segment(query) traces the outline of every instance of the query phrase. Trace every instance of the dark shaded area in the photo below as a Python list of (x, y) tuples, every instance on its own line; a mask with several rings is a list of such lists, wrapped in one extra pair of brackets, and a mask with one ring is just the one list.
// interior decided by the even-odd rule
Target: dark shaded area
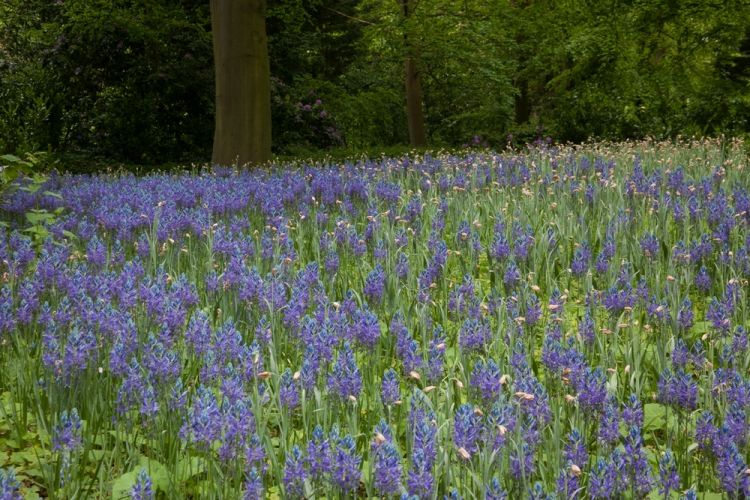
[[(417, 2), (407, 19), (399, 13), (400, 2), (393, 0), (269, 0), (267, 24), (272, 78), (273, 149), (276, 154), (291, 155), (342, 148), (359, 149), (407, 144), (409, 137), (405, 107), (404, 60), (409, 51), (417, 52), (427, 141), (431, 146), (457, 146), (474, 143), (502, 146), (548, 136), (560, 141), (727, 134), (744, 135), (750, 128), (750, 6), (744, 1), (579, 0), (560, 2), (549, 0), (478, 0)], [(7, 0), (0, 5), (0, 152), (50, 151), (70, 156), (95, 157), (142, 164), (209, 159), (213, 132), (214, 79), (208, 2), (196, 0), (56, 0)]]

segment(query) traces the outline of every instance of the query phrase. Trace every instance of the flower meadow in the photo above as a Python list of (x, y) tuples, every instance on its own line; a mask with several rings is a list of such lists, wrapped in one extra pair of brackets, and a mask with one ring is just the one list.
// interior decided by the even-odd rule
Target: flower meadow
[[(205, 169), (193, 172), (147, 175), (52, 175), (41, 190), (17, 190), (2, 202), (7, 228), (0, 239), (0, 498), (429, 498), (747, 498), (750, 494), (750, 364), (748, 290), (750, 274), (750, 173), (743, 143), (706, 141), (671, 144), (650, 142), (559, 147), (542, 144), (520, 152), (473, 151), (334, 163), (281, 165), (261, 170)], [(64, 209), (49, 225), (50, 238), (40, 242), (23, 231), (24, 214), (35, 208)]]

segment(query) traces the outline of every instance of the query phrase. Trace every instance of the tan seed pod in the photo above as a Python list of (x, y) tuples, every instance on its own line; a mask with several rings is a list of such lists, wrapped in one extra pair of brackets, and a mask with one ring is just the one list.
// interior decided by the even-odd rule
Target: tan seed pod
[(355, 403), (357, 403), (357, 398), (353, 395), (349, 395), (348, 399), (352, 402)]
[(421, 380), (421, 375), (417, 372), (413, 370), (409, 373), (410, 378), (411, 378), (418, 381)]
[(513, 394), (520, 399), (527, 401), (531, 401), (535, 399), (535, 395), (521, 391), (517, 391), (517, 392)]
[(385, 436), (381, 433), (380, 432), (376, 432), (375, 435), (374, 440), (377, 445), (379, 445), (383, 444), (386, 440)]
[(568, 394), (566, 394), (564, 398), (567, 403), (571, 404), (576, 402), (576, 397), (572, 395)]
[(434, 390), (437, 387), (432, 385), (424, 388), (423, 392), (428, 393)]
[(271, 374), (271, 372), (265, 371), (261, 372), (259, 372), (257, 376), (261, 379), (264, 380), (270, 378)]
[(467, 460), (471, 459), (471, 455), (465, 448), (461, 447), (457, 450), (459, 455), (465, 460)]
[(509, 375), (505, 374), (503, 374), (500, 378), (499, 382), (500, 382), (501, 385), (503, 385), (507, 384), (510, 378)]
[(581, 471), (580, 467), (575, 464), (571, 464), (570, 469), (571, 474), (572, 474), (577, 477), (580, 476), (582, 471)]

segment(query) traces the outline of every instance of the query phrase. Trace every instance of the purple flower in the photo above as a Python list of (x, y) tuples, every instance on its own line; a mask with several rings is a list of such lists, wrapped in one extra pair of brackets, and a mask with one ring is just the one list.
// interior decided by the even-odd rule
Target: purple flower
[(589, 269), (591, 257), (591, 250), (587, 244), (584, 244), (576, 249), (571, 265), (571, 270), (573, 275), (579, 277), (584, 275)]
[(521, 274), (520, 270), (514, 260), (510, 260), (506, 266), (503, 276), (503, 284), (509, 289), (513, 289), (519, 282), (521, 278)]
[(443, 375), (445, 356), (446, 339), (443, 335), (442, 329), (438, 324), (433, 331), (433, 337), (430, 341), (428, 351), (428, 362), (427, 371), (428, 379), (435, 382), (439, 381)]
[(695, 285), (700, 291), (705, 293), (709, 291), (711, 287), (711, 279), (705, 266), (701, 266), (700, 270), (695, 277)]
[(360, 344), (369, 350), (374, 349), (380, 337), (380, 324), (377, 316), (371, 311), (366, 309), (357, 312), (354, 327), (356, 333), (356, 337)]
[(19, 491), (21, 484), (16, 478), (15, 471), (12, 469), (4, 469), (0, 468), (0, 499), (5, 500), (22, 500), (22, 497)]
[(131, 490), (131, 500), (151, 500), (154, 498), (154, 494), (152, 484), (152, 480), (145, 469), (141, 468), (139, 472), (135, 483)]
[(494, 399), (499, 395), (501, 387), (500, 379), (501, 377), (501, 372), (499, 367), (494, 360), (489, 359), (486, 363), (479, 359), (475, 365), (471, 377), (471, 384), (480, 394), (485, 401), (490, 401)]
[(401, 488), (402, 467), (400, 454), (392, 442), (384, 442), (376, 447), (374, 461), (374, 485), (376, 490), (383, 496), (393, 495), (399, 492)]
[(307, 463), (311, 478), (317, 480), (322, 479), (326, 474), (330, 473), (332, 460), (331, 451), (331, 447), (320, 425), (313, 430), (312, 437), (308, 442), (307, 449)]
[(706, 320), (710, 321), (713, 327), (723, 334), (729, 333), (731, 326), (731, 313), (724, 302), (714, 297), (709, 304), (706, 313)]
[(563, 450), (563, 458), (567, 465), (573, 464), (583, 469), (588, 461), (588, 452), (582, 436), (575, 428), (568, 436), (568, 439)]
[(365, 281), (364, 288), (364, 293), (365, 295), (371, 303), (381, 303), (385, 289), (385, 273), (381, 265), (377, 264), (374, 270), (370, 272)]
[(640, 401), (635, 394), (631, 394), (628, 400), (625, 404), (622, 411), (622, 420), (629, 428), (634, 426), (640, 428), (643, 424), (644, 415), (642, 406)]
[(677, 470), (677, 466), (673, 455), (670, 450), (667, 450), (659, 460), (659, 465), (658, 463), (660, 481), (659, 492), (662, 495), (666, 498), (668, 497), (671, 491), (680, 491), (680, 478)]
[(651, 470), (651, 466), (648, 461), (639, 428), (631, 427), (628, 435), (625, 439), (624, 446), (624, 458), (625, 472), (629, 477), (629, 482), (630, 486), (637, 495), (644, 496), (650, 492), (653, 487), (653, 479)]
[(694, 316), (692, 305), (692, 303), (689, 298), (685, 298), (682, 303), (678, 311), (677, 318), (678, 326), (684, 330), (689, 330), (693, 326)]
[(347, 435), (340, 439), (336, 446), (331, 475), (331, 482), (345, 493), (352, 493), (358, 489), (361, 476), (360, 466), (361, 458), (356, 452), (356, 446), (352, 437)]
[(400, 395), (399, 380), (396, 371), (389, 367), (384, 373), (382, 381), (381, 398), (382, 401), (385, 406), (390, 406), (400, 400)]
[(82, 444), (81, 428), (82, 422), (79, 416), (77, 409), (73, 408), (70, 412), (63, 411), (59, 419), (59, 423), (55, 426), (52, 439), (52, 446), (55, 451), (73, 451), (79, 448)]
[(290, 453), (287, 453), (285, 463), (283, 481), (285, 494), (290, 497), (305, 498), (304, 485), (305, 480), (307, 477), (307, 473), (304, 466), (305, 462), (299, 447), (295, 445), (292, 449)]
[(395, 271), (397, 276), (399, 280), (404, 281), (408, 276), (410, 267), (409, 263), (409, 259), (407, 255), (399, 251), (395, 267)]
[(263, 484), (262, 477), (256, 468), (252, 466), (247, 476), (245, 483), (245, 489), (243, 493), (243, 500), (262, 500), (264, 498)]
[(598, 437), (602, 442), (610, 444), (616, 443), (619, 438), (619, 426), (620, 416), (617, 399), (612, 396), (610, 396), (605, 403), (603, 412), (601, 414), (599, 421)]
[(652, 259), (656, 259), (658, 256), (660, 245), (659, 239), (653, 234), (646, 234), (640, 241), (640, 245), (645, 257)]
[(281, 405), (285, 408), (291, 410), (299, 406), (299, 390), (298, 385), (290, 369), (288, 367), (282, 374), (280, 381), (279, 392), (279, 397)]
[(616, 472), (614, 461), (607, 461), (599, 457), (590, 474), (589, 485), (587, 493), (594, 499), (607, 499), (618, 497), (617, 480), (617, 470)]
[(362, 379), (352, 350), (347, 342), (339, 352), (335, 363), (333, 367), (333, 373), (330, 374), (328, 380), (328, 387), (335, 395), (344, 400), (350, 397), (358, 397), (362, 388)]
[(746, 472), (748, 466), (742, 454), (734, 443), (727, 443), (715, 450), (718, 459), (717, 464), (717, 473), (723, 489), (729, 494), (730, 498), (746, 498), (750, 493), (750, 477)]
[(662, 372), (657, 386), (658, 390), (658, 398), (661, 403), (675, 406), (690, 411), (694, 410), (697, 406), (698, 391), (698, 387), (690, 375), (679, 369), (675, 372), (668, 370)]
[(491, 481), (485, 487), (485, 500), (507, 500), (508, 496), (507, 492), (503, 489), (501, 483), (497, 477), (493, 477)]
[(482, 350), (491, 339), (491, 332), (489, 324), (480, 319), (471, 318), (464, 321), (459, 331), (459, 345), (464, 352), (468, 353)]
[(469, 455), (473, 455), (479, 450), (478, 446), (482, 428), (482, 419), (474, 410), (471, 404), (464, 404), (457, 409), (454, 421), (453, 438), (455, 446), (459, 449), (465, 450)]

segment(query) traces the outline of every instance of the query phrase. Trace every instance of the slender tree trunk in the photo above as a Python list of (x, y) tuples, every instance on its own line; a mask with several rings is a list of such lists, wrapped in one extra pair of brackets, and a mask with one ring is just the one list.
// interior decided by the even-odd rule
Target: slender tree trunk
[(270, 73), (265, 22), (266, 0), (210, 0), (216, 87), (215, 110), (215, 127), (212, 158), (213, 164), (230, 165), (236, 162), (240, 165), (263, 163), (271, 159)]
[(529, 84), (527, 80), (522, 79), (517, 82), (517, 86), (520, 92), (515, 97), (514, 107), (515, 111), (515, 120), (516, 124), (524, 124), (528, 122), (531, 114), (531, 108), (529, 92)]
[[(408, 27), (404, 32), (404, 39), (406, 52), (405, 63), (405, 75), (406, 107), (410, 144), (413, 146), (422, 147), (427, 145), (424, 122), (421, 79), (418, 67), (418, 55), (410, 42), (407, 32)], [(402, 11), (405, 22), (413, 11), (413, 0), (401, 0)]]

